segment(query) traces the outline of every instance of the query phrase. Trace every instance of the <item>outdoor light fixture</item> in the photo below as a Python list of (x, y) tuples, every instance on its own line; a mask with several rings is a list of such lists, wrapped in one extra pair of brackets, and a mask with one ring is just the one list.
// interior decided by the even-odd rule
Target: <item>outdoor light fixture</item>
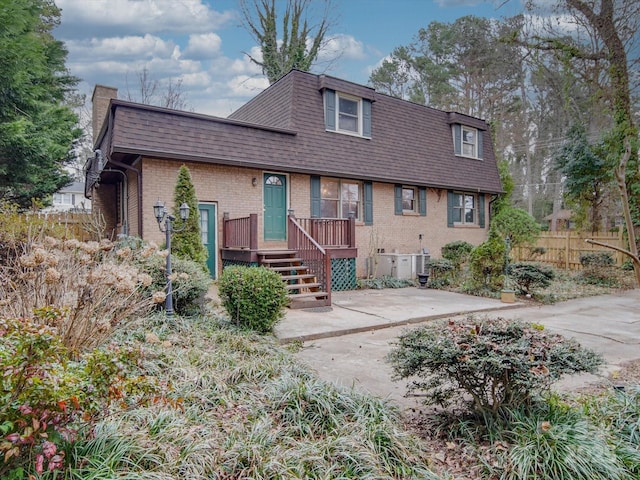
[(255, 188), (257, 185), (257, 179), (258, 178), (254, 177), (252, 179), (252, 184)]
[[(176, 218), (168, 213), (164, 204), (158, 199), (153, 208), (155, 217), (158, 223), (159, 230), (165, 233), (166, 239), (166, 245), (168, 253), (166, 259), (166, 296), (165, 303), (166, 315), (171, 318), (174, 314), (172, 293), (172, 283), (171, 276), (172, 272), (171, 261), (171, 233), (183, 231), (187, 225), (185, 224), (179, 229), (174, 229), (174, 222)], [(179, 209), (180, 218), (185, 221), (189, 218), (190, 208), (184, 201)]]

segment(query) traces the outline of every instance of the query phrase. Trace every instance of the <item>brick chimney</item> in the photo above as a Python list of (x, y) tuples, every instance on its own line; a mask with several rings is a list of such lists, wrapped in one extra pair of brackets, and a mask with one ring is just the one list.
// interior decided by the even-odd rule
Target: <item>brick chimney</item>
[(117, 99), (117, 88), (97, 84), (95, 85), (92, 97), (92, 117), (93, 143), (95, 143), (107, 116), (110, 99)]

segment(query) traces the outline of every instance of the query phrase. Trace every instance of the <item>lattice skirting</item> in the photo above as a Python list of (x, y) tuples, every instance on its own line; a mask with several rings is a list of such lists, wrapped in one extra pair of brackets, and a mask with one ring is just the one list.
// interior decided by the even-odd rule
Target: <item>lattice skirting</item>
[(345, 258), (343, 259), (331, 259), (331, 269), (332, 291), (336, 291), (353, 290), (357, 288), (356, 265), (356, 258)]
[(230, 266), (240, 266), (251, 267), (255, 267), (259, 266), (257, 262), (238, 261), (236, 260), (227, 260), (223, 259), (222, 263), (223, 267), (223, 269)]

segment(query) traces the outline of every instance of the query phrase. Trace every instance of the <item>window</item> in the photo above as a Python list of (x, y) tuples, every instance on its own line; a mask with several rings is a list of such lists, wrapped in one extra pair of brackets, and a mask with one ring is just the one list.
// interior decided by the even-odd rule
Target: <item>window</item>
[(417, 197), (415, 188), (403, 187), (402, 190), (402, 210), (405, 212), (415, 212), (417, 205)]
[(452, 127), (455, 154), (457, 155), (471, 158), (482, 159), (483, 155), (483, 132), (477, 129), (458, 124), (453, 124)]
[(73, 205), (73, 194), (67, 193), (54, 193), (53, 198), (53, 204), (56, 205)]
[(462, 155), (470, 157), (477, 157), (477, 131), (474, 129), (470, 129), (462, 126)]
[(324, 92), (325, 122), (325, 129), (332, 131), (361, 136), (367, 138), (371, 138), (371, 113), (372, 105), (371, 100), (343, 94), (327, 88)]
[(485, 195), (481, 193), (461, 192), (447, 191), (447, 223), (448, 227), (463, 226), (477, 226), (481, 228), (485, 228)]
[(320, 211), (321, 217), (328, 218), (348, 218), (352, 213), (355, 218), (360, 218), (361, 206), (361, 187), (359, 183), (350, 181), (327, 178), (322, 178), (320, 192), (321, 196), (320, 207)]

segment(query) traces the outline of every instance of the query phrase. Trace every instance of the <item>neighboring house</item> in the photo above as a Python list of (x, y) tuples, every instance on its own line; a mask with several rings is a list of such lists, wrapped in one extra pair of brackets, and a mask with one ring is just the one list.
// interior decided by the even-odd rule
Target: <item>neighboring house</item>
[[(87, 166), (87, 192), (106, 219), (109, 232), (133, 234), (160, 244), (164, 240), (153, 214), (153, 206), (159, 199), (171, 206), (178, 170), (185, 163), (191, 172), (198, 200), (203, 239), (209, 251), (209, 266), (214, 278), (227, 264), (271, 264), (295, 278), (305, 274), (323, 290), (355, 288), (356, 276), (365, 276), (369, 259), (381, 252), (415, 253), (426, 247), (436, 257), (444, 244), (461, 239), (477, 245), (487, 238), (490, 202), (502, 190), (488, 126), (483, 120), (457, 113), (445, 112), (378, 93), (374, 89), (332, 77), (293, 70), (225, 119), (116, 100), (116, 89), (96, 85), (93, 97), (95, 156)], [(287, 251), (298, 261), (282, 265), (282, 257)], [(289, 287), (303, 293), (307, 288)]]
[(553, 213), (544, 217), (543, 220), (547, 223), (548, 231), (565, 231), (574, 229), (573, 214), (572, 210), (565, 209), (561, 209), (554, 213)]
[(52, 195), (52, 205), (43, 209), (43, 212), (91, 212), (91, 200), (85, 198), (85, 183), (81, 182), (73, 182)]

